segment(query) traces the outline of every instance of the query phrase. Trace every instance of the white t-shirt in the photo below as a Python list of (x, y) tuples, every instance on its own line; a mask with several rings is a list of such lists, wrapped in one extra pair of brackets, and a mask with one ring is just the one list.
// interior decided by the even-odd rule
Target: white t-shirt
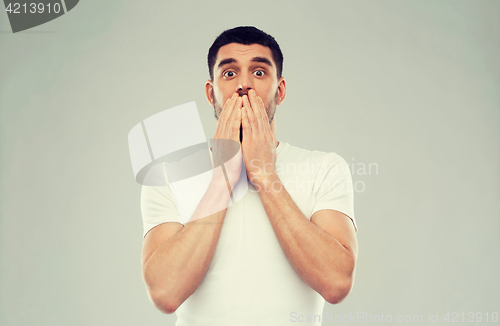
[[(314, 290), (301, 280), (287, 259), (274, 232), (255, 187), (248, 181), (248, 191), (243, 198), (228, 208), (217, 246), (213, 258), (205, 276), (198, 288), (175, 312), (178, 318), (176, 326), (223, 326), (268, 325), (273, 326), (296, 325), (300, 316), (322, 316), (325, 300)], [(306, 150), (292, 146), (285, 142), (280, 142), (277, 151), (276, 171), (281, 181), (302, 213), (309, 219), (317, 210), (332, 209), (343, 213), (351, 218), (357, 231), (353, 209), (353, 190), (350, 170), (345, 160), (337, 154)], [(141, 204), (144, 227), (144, 237), (152, 227), (165, 222), (180, 222), (170, 188), (142, 186)], [(300, 322), (301, 325), (321, 325), (320, 318), (316, 317), (314, 323)]]

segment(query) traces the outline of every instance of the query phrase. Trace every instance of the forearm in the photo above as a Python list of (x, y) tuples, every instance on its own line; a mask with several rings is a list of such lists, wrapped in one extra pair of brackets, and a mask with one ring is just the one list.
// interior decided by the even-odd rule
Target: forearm
[(351, 287), (355, 263), (355, 258), (351, 251), (346, 248), (334, 237), (327, 233), (304, 216), (291, 197), (276, 174), (272, 174), (260, 186), (259, 195), (278, 240), (287, 258), (301, 279), (312, 288), (322, 295), (328, 302), (334, 302), (346, 296)]
[(229, 194), (226, 182), (223, 177), (213, 179), (207, 191), (194, 212), (192, 221), (188, 222), (182, 229), (162, 244), (150, 257), (145, 264), (143, 271), (144, 279), (153, 300), (161, 302), (163, 307), (168, 307), (168, 310), (173, 311), (195, 291), (201, 282), (210, 264), (216, 248), (225, 216), (229, 199)]

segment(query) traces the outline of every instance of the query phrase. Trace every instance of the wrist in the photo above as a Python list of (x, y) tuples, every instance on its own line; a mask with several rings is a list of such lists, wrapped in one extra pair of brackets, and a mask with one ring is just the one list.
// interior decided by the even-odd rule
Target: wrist
[(273, 173), (265, 173), (257, 175), (252, 177), (252, 180), (250, 180), (256, 187), (257, 188), (263, 190), (267, 192), (271, 190), (273, 186), (273, 184), (276, 189), (280, 189), (281, 183), (281, 181), (278, 176), (275, 172), (271, 172)]

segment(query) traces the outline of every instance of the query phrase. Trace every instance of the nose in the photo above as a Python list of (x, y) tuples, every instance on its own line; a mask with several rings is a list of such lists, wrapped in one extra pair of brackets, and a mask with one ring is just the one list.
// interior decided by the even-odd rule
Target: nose
[(248, 95), (248, 91), (253, 88), (251, 81), (248, 75), (244, 73), (242, 73), (239, 75), (238, 84), (235, 91), (238, 92), (239, 96), (246, 95)]

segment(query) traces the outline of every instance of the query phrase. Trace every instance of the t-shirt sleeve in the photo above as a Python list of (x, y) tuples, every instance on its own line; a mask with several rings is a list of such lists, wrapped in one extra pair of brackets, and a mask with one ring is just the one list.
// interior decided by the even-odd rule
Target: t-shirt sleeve
[(353, 188), (352, 179), (349, 167), (345, 160), (341, 157), (334, 153), (328, 153), (325, 157), (324, 165), (325, 167), (318, 176), (321, 185), (316, 189), (315, 202), (312, 213), (313, 214), (317, 211), (326, 209), (330, 209), (338, 211), (348, 216), (352, 221), (357, 233), (357, 226), (355, 221), (353, 205)]
[(176, 222), (181, 223), (171, 190), (169, 186), (144, 186), (143, 184), (141, 192), (141, 211), (143, 222), (144, 231), (143, 232), (143, 239), (149, 230), (158, 225), (167, 222)]

